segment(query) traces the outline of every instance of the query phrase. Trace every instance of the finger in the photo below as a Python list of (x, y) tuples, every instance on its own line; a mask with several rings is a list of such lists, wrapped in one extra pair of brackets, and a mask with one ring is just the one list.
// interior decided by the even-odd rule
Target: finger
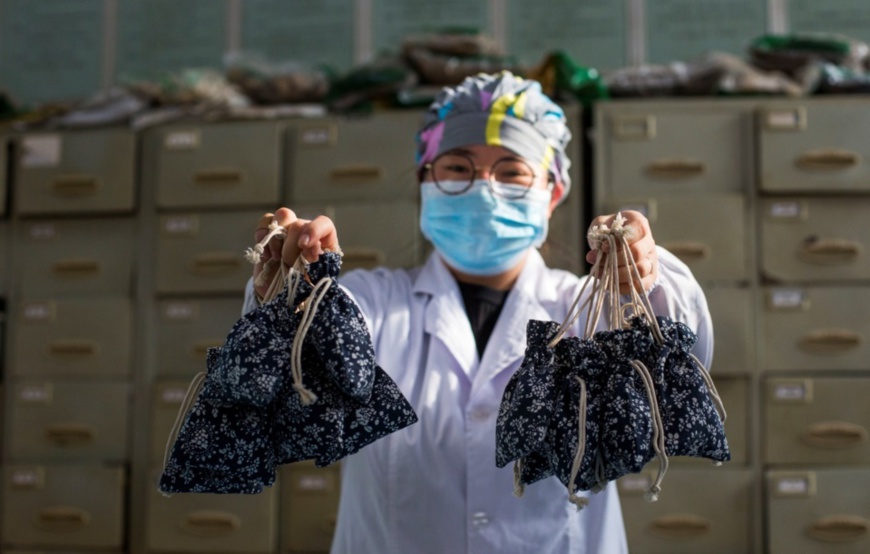
[[(298, 219), (295, 212), (287, 208), (279, 208), (274, 215), (274, 221), (286, 229), (293, 225)], [(272, 238), (269, 242), (267, 249), (269, 253), (270, 257), (281, 259), (282, 255), (285, 238), (280, 236), (277, 236)]]
[(287, 236), (283, 242), (280, 257), (286, 267), (292, 267), (298, 259), (301, 253), (301, 249), (298, 244), (303, 231), (310, 222), (309, 220), (300, 219), (296, 219), (286, 227), (287, 231)]
[(315, 261), (324, 250), (330, 250), (335, 251), (339, 249), (336, 231), (332, 220), (324, 216), (318, 216), (304, 227), (298, 243), (303, 255), (307, 261)]

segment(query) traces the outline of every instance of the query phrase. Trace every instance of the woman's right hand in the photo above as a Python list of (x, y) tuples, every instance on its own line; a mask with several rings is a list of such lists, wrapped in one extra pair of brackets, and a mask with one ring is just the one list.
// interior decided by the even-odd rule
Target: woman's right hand
[[(312, 220), (301, 219), (289, 208), (280, 208), (274, 214), (268, 213), (260, 217), (255, 234), (255, 243), (259, 243), (268, 233), (268, 227), (274, 220), (287, 231), (286, 237), (277, 236), (272, 238), (265, 247), (259, 262), (255, 264), (253, 274), (256, 291), (260, 298), (264, 297), (274, 276), (279, 270), (279, 263), (266, 265), (269, 260), (280, 260), (285, 267), (291, 268), (301, 254), (309, 262), (316, 261), (324, 250), (339, 250), (339, 245), (334, 223), (327, 216), (319, 216)], [(265, 268), (268, 273), (258, 280), (259, 275)]]

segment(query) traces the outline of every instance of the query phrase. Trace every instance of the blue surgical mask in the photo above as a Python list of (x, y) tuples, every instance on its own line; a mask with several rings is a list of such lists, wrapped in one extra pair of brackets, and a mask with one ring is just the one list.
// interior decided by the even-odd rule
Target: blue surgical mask
[[(422, 207), (421, 212), (421, 231), (450, 266), (462, 272), (474, 275), (494, 275), (510, 269), (520, 261), (530, 247), (539, 247), (546, 238), (548, 226), (548, 209), (552, 192), (542, 189), (532, 189), (521, 199), (506, 199), (492, 195), (486, 180), (477, 180), (466, 192), (456, 195), (449, 195), (442, 192), (432, 182), (424, 182), (421, 186)], [(500, 187), (514, 187), (518, 185), (494, 184)]]

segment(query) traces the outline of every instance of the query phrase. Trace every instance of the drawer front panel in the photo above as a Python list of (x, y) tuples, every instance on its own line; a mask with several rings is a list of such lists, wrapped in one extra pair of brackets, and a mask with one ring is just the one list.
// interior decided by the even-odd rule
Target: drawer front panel
[(714, 339), (714, 357), (710, 368), (714, 375), (752, 374), (756, 365), (754, 352), (755, 322), (753, 310), (755, 304), (752, 299), (752, 294), (750, 289), (727, 286), (705, 286), (704, 291), (713, 323)]
[(329, 551), (337, 519), (340, 487), (340, 471), (338, 467), (317, 468), (309, 463), (303, 462), (286, 466), (280, 472), (281, 486), (281, 552), (293, 553), (322, 552)]
[(125, 128), (112, 128), (53, 133), (38, 133), (26, 134), (18, 139), (18, 157), (16, 161), (16, 209), (19, 214), (91, 213), (130, 212), (134, 206), (136, 163), (136, 136), (132, 130)]
[(760, 356), (761, 369), (772, 370), (865, 370), (870, 368), (870, 345), (867, 340), (870, 335), (870, 287), (768, 287), (763, 290), (758, 311), (760, 319)]
[(206, 355), (208, 348), (222, 345), (234, 324), (240, 319), (243, 299), (239, 297), (212, 299), (176, 299), (159, 301), (157, 305), (156, 338), (157, 375), (191, 378), (199, 371), (205, 371)]
[(770, 464), (870, 464), (870, 414), (866, 407), (866, 400), (870, 394), (870, 378), (797, 378), (775, 378), (767, 380), (764, 400), (764, 460)]
[(15, 508), (2, 511), (2, 538), (4, 545), (14, 545), (27, 548), (67, 548), (72, 550), (89, 551), (123, 548), (124, 543), (125, 504), (124, 499), (125, 476), (122, 469), (117, 467), (82, 465), (57, 465), (47, 466), (6, 465), (4, 469), (4, 506)]

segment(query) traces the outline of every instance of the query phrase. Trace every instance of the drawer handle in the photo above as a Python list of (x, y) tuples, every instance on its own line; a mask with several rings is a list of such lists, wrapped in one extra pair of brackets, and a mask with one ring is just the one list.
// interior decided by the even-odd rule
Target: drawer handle
[(852, 331), (841, 329), (830, 329), (816, 331), (803, 336), (798, 343), (806, 350), (817, 353), (838, 353), (856, 348), (862, 344), (863, 340), (861, 335)]
[(67, 447), (82, 446), (93, 441), (96, 436), (95, 430), (91, 427), (86, 425), (73, 423), (66, 423), (47, 426), (45, 430), (46, 439), (63, 447)]
[(867, 440), (868, 434), (866, 429), (862, 426), (846, 422), (823, 422), (809, 426), (804, 433), (802, 437), (804, 442), (810, 446), (822, 448), (846, 448), (854, 446)]
[(711, 248), (707, 245), (702, 243), (690, 241), (672, 241), (662, 243), (662, 246), (684, 261), (689, 262), (695, 262), (706, 259), (710, 256)]
[(676, 514), (658, 517), (650, 523), (650, 530), (652, 534), (669, 539), (676, 539), (695, 538), (708, 534), (711, 529), (711, 524), (709, 520), (692, 514)]
[(91, 195), (96, 193), (101, 187), (101, 181), (95, 177), (87, 175), (66, 175), (55, 178), (52, 183), (52, 189), (56, 195), (67, 197), (78, 197)]
[(195, 274), (209, 276), (229, 274), (236, 271), (240, 268), (241, 264), (239, 257), (233, 254), (216, 252), (218, 253), (208, 253), (195, 256), (192, 263), (192, 269)]
[(76, 278), (89, 276), (101, 272), (101, 264), (97, 261), (92, 259), (78, 258), (71, 258), (58, 261), (52, 267), (52, 271), (60, 277)]
[(850, 168), (859, 164), (860, 157), (857, 153), (847, 150), (832, 149), (828, 150), (816, 150), (808, 151), (799, 156), (795, 162), (796, 166), (802, 169), (809, 170), (838, 170)]
[(862, 253), (862, 246), (859, 242), (842, 239), (812, 239), (804, 242), (800, 252), (800, 258), (804, 261), (811, 263), (822, 265), (837, 265), (852, 262)]
[(221, 347), (223, 344), (223, 342), (217, 339), (211, 339), (197, 342), (193, 346), (193, 352), (195, 357), (205, 359), (210, 348)]
[(57, 532), (70, 532), (77, 531), (88, 525), (91, 519), (90, 514), (86, 511), (80, 508), (65, 506), (57, 506), (40, 510), (36, 515), (35, 519), (36, 525), (46, 531)]
[(98, 352), (98, 347), (94, 342), (90, 341), (70, 339), (58, 339), (50, 343), (48, 349), (50, 356), (65, 360), (76, 360), (89, 357), (96, 356)]
[(195, 173), (193, 179), (196, 184), (206, 186), (224, 186), (239, 185), (244, 182), (244, 172), (237, 169), (213, 169), (211, 170), (202, 170)]
[(236, 515), (225, 512), (204, 510), (187, 514), (181, 522), (181, 528), (188, 533), (199, 536), (207, 536), (224, 535), (240, 530), (242, 526), (240, 518)]
[(649, 175), (659, 178), (672, 179), (676, 179), (692, 177), (703, 174), (706, 170), (706, 164), (700, 160), (684, 159), (663, 159), (654, 161), (647, 166), (646, 170)]
[(833, 515), (814, 521), (807, 529), (807, 534), (813, 539), (824, 542), (851, 542), (863, 539), (867, 535), (870, 530), (870, 522), (863, 518), (851, 515)]
[(350, 248), (343, 251), (342, 262), (347, 269), (362, 268), (373, 268), (382, 265), (385, 260), (385, 256), (383, 252), (379, 250), (360, 248)]
[(331, 173), (331, 178), (338, 180), (342, 180), (346, 179), (353, 180), (378, 179), (382, 177), (383, 172), (381, 166), (365, 165), (358, 165), (354, 166), (347, 166), (334, 168)]

